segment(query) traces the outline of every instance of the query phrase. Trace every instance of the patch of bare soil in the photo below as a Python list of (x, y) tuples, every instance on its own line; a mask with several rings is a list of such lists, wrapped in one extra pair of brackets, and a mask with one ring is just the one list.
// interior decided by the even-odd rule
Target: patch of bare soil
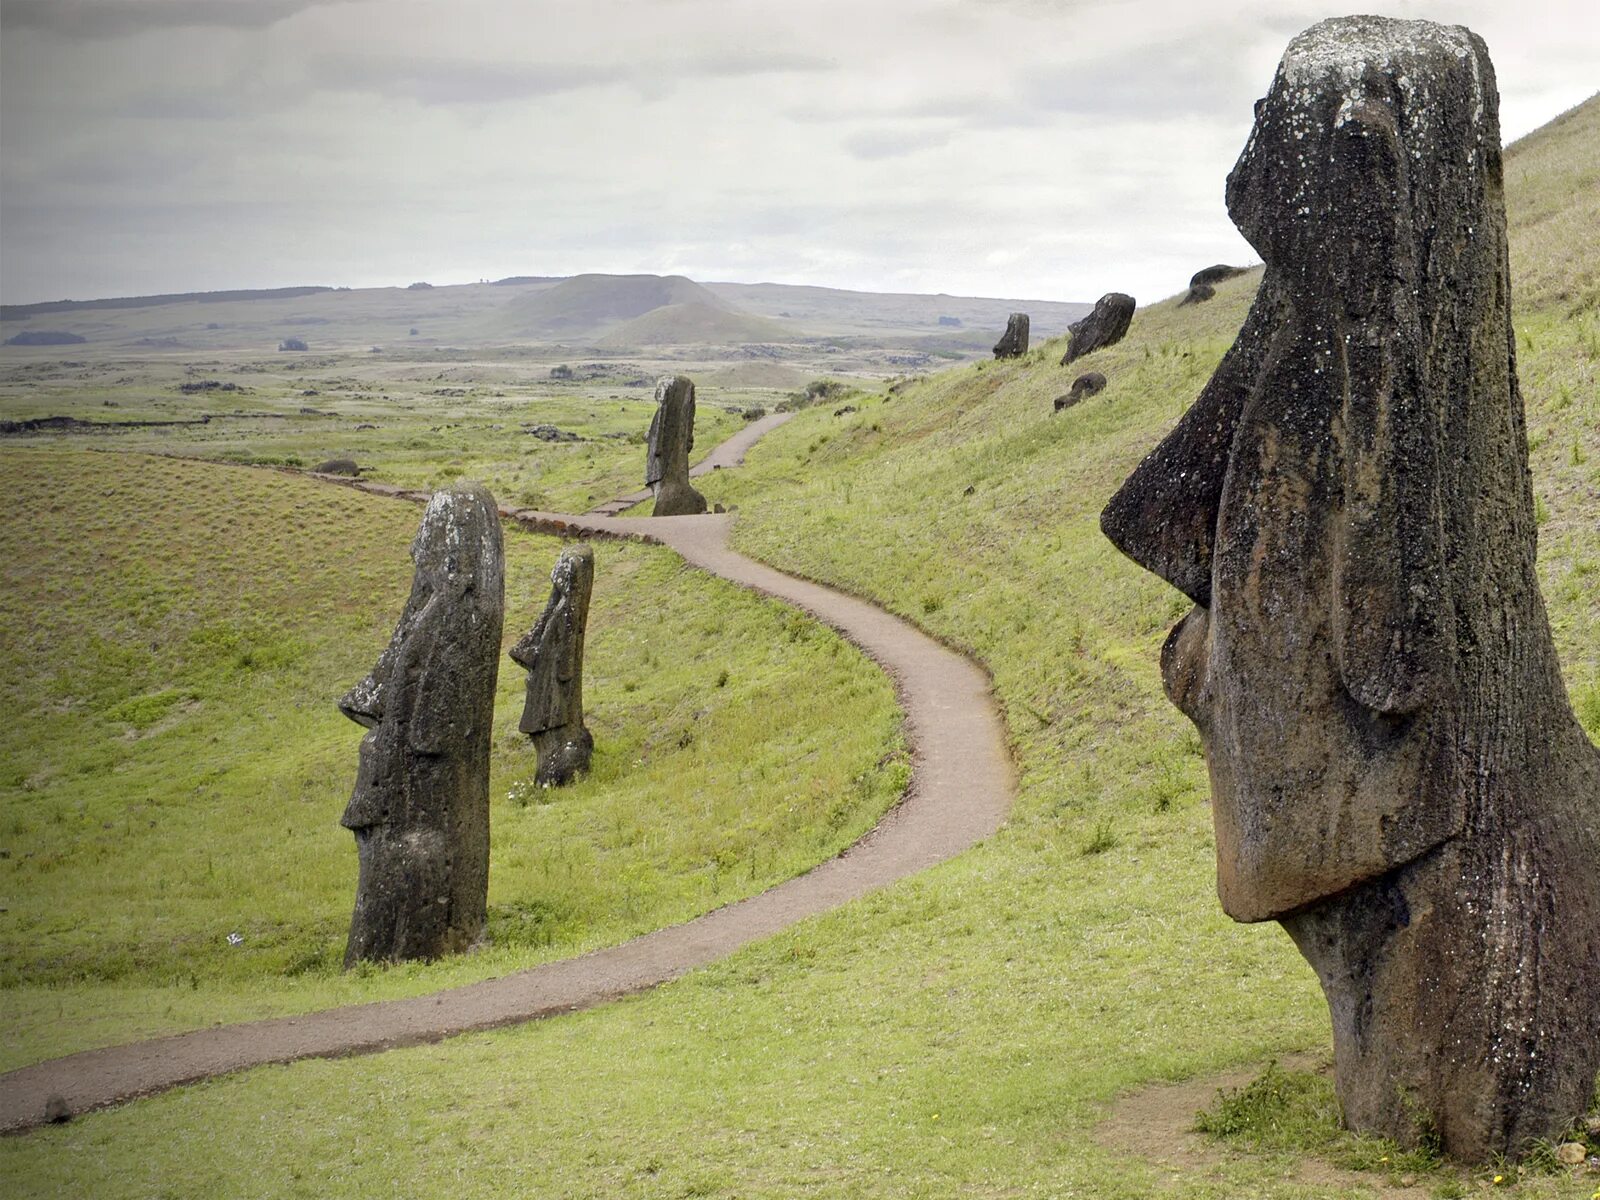
[[(1119, 1154), (1145, 1161), (1164, 1170), (1163, 1193), (1180, 1194), (1191, 1190), (1197, 1178), (1223, 1182), (1223, 1165), (1263, 1158), (1264, 1154), (1236, 1149), (1196, 1131), (1196, 1114), (1213, 1103), (1219, 1091), (1242, 1088), (1260, 1075), (1265, 1063), (1217, 1075), (1139, 1089), (1122, 1097), (1094, 1131), (1095, 1141)], [(1339, 1195), (1387, 1200), (1428, 1200), (1432, 1193), (1427, 1183), (1402, 1187), (1373, 1172), (1354, 1172), (1313, 1156), (1303, 1154), (1283, 1176), (1283, 1182), (1332, 1190)], [(1332, 1071), (1326, 1054), (1301, 1054), (1280, 1059), (1280, 1065), (1287, 1071)]]

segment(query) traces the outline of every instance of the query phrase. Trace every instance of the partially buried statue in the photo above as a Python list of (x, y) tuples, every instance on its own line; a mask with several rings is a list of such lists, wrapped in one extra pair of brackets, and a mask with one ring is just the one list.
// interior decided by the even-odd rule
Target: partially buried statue
[(510, 651), (511, 658), (528, 671), (525, 708), (518, 728), (533, 739), (537, 757), (536, 783), (548, 786), (562, 786), (590, 767), (594, 741), (583, 720), (582, 675), (587, 618), (594, 577), (594, 552), (585, 544), (562, 552), (551, 574), (552, 589), (547, 606), (535, 626)]
[(390, 642), (370, 675), (339, 701), (341, 711), (371, 731), (361, 741), (357, 783), (341, 823), (355, 833), (359, 859), (359, 879), (345, 962), (427, 959), (467, 949), (480, 938), (485, 924), (489, 849), (489, 752), (503, 617), (503, 542), (494, 498), (479, 484), (461, 484), (433, 494), (410, 551), (416, 567), (411, 594)]
[(1267, 264), (1257, 298), (1235, 343), (1191, 409), (1109, 502), (1101, 526), (1119, 548), (1197, 603), (1166, 641), (1160, 663), (1168, 696), (1200, 729), (1212, 780), (1221, 904), (1239, 921), (1279, 920), (1317, 972), (1332, 1011), (1338, 1092), (1349, 1126), (1475, 1160), (1522, 1151), (1585, 1109), (1600, 1069), (1600, 758), (1569, 709), (1535, 575), (1535, 524), (1512, 326), (1494, 72), (1481, 39), (1461, 27), (1360, 17), (1322, 22), (1291, 42), (1226, 191), (1230, 214)]
[(693, 382), (685, 376), (660, 378), (656, 391), (657, 408), (650, 425), (647, 442), (646, 483), (655, 496), (654, 516), (692, 515), (706, 512), (706, 500), (689, 482), (688, 456), (692, 449), (695, 408), (695, 390)]

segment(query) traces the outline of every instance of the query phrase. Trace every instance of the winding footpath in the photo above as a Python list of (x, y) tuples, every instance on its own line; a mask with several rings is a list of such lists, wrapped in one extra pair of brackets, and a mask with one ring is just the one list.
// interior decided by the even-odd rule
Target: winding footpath
[[(894, 679), (905, 715), (913, 774), (907, 797), (855, 845), (814, 869), (752, 897), (622, 944), (495, 979), (412, 998), (347, 1006), (296, 1016), (216, 1027), (74, 1054), (0, 1075), (0, 1131), (16, 1132), (43, 1124), (49, 1109), (75, 1114), (251, 1067), (312, 1057), (337, 1057), (414, 1045), (586, 1008), (666, 982), (801, 921), (953, 856), (999, 829), (1015, 796), (1015, 776), (986, 673), (971, 661), (868, 602), (784, 574), (739, 555), (728, 546), (732, 517), (721, 514), (665, 518), (621, 518), (599, 511), (584, 516), (502, 509), (505, 519), (525, 528), (572, 537), (620, 537), (661, 543), (697, 567), (801, 608), (861, 648)], [(751, 444), (791, 414), (777, 414), (753, 423), (708, 456), (695, 473), (738, 464)], [(379, 494), (425, 500), (425, 494), (339, 478), (344, 485)], [(629, 508), (648, 494), (613, 502)]]

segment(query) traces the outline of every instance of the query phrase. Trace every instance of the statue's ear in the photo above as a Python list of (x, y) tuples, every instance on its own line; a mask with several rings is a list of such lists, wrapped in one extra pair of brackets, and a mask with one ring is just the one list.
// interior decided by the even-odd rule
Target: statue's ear
[(1327, 264), (1336, 297), (1344, 387), (1338, 428), (1343, 460), (1343, 505), (1334, 523), (1332, 616), (1339, 673), (1348, 693), (1368, 709), (1395, 716), (1414, 711), (1426, 702), (1447, 670), (1454, 623), (1444, 575), (1440, 468), (1446, 398), (1432, 395), (1426, 369), (1427, 335), (1417, 297), (1422, 286), (1417, 242), (1432, 231), (1413, 229), (1405, 158), (1389, 108), (1371, 101), (1353, 106), (1335, 129), (1332, 150), (1336, 178), (1347, 181), (1337, 222), (1350, 226)]
[(1101, 529), (1111, 542), (1141, 566), (1166, 580), (1198, 604), (1210, 606), (1213, 547), (1222, 491), (1239, 416), (1261, 370), (1272, 331), (1282, 314), (1270, 279), (1265, 281), (1236, 340), (1201, 393), (1169, 435), (1151, 451), (1113, 496), (1101, 514)]

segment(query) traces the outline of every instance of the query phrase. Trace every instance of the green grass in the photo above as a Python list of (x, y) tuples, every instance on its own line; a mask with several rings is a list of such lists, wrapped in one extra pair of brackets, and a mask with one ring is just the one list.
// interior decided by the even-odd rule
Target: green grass
[[(1161, 638), (1188, 603), (1114, 552), (1095, 527), (1102, 502), (1195, 397), (1241, 321), (1257, 276), (1226, 282), (1210, 305), (1141, 310), (1126, 342), (1063, 371), (1058, 341), (1017, 362), (950, 371), (840, 418), (813, 407), (757, 447), (746, 470), (706, 478), (707, 497), (740, 506), (737, 542), (769, 561), (871, 597), (980, 658), (992, 672), (1018, 760), (1020, 795), (1008, 827), (966, 855), (773, 938), (651, 994), (561, 1020), (348, 1062), (309, 1062), (211, 1082), (0, 1144), (0, 1166), (25, 1194), (323, 1195), (853, 1197), (1315, 1198), (1362, 1194), (1295, 1177), (1297, 1151), (1243, 1148), (1201, 1168), (1179, 1171), (1101, 1142), (1094, 1131), (1119, 1094), (1154, 1083), (1201, 1077), (1329, 1043), (1327, 1010), (1312, 973), (1277, 926), (1235, 926), (1217, 907), (1204, 767), (1194, 733), (1162, 697), (1155, 667)], [(1600, 643), (1600, 530), (1593, 493), (1600, 443), (1594, 390), (1600, 343), (1591, 313), (1558, 298), (1517, 307), (1535, 486), (1543, 505), (1540, 571), (1568, 683), (1591, 735), (1600, 735), (1600, 699), (1593, 698)], [(1590, 1197), (1593, 1180), (1535, 1175), (1509, 1180), (1523, 1197)], [(1049, 402), (1089, 368), (1110, 377), (1105, 393), (1057, 416)], [(1519, 233), (1514, 267), (1544, 244)], [(1512, 173), (1513, 212), (1528, 194)]]
[[(1349, 1171), (1372, 1172), (1389, 1184), (1405, 1187), (1424, 1186), (1434, 1198), (1462, 1197), (1479, 1188), (1530, 1190), (1537, 1194), (1553, 1190), (1582, 1195), (1586, 1187), (1600, 1186), (1600, 1181), (1584, 1184), (1585, 1169), (1571, 1170), (1557, 1159), (1557, 1146), (1564, 1141), (1576, 1142), (1591, 1154), (1600, 1152), (1600, 1140), (1589, 1134), (1581, 1120), (1559, 1138), (1536, 1143), (1520, 1163), (1501, 1161), (1469, 1170), (1441, 1158), (1424, 1129), (1416, 1148), (1405, 1149), (1386, 1139), (1355, 1134), (1344, 1129), (1330, 1071), (1285, 1070), (1273, 1060), (1258, 1077), (1240, 1088), (1220, 1090), (1211, 1105), (1196, 1114), (1195, 1129), (1234, 1149), (1257, 1153), (1313, 1154)], [(1600, 1088), (1592, 1112), (1600, 1112)]]
[[(484, 481), (500, 500), (521, 506), (576, 512), (642, 486), (643, 441), (655, 407), (649, 376), (623, 363), (600, 368), (601, 376), (568, 384), (550, 380), (547, 366), (523, 362), (512, 356), (459, 363), (321, 356), (308, 360), (226, 359), (203, 361), (109, 359), (104, 361), (15, 363), (0, 371), (0, 407), (8, 420), (64, 415), (106, 426), (97, 432), (34, 436), (25, 442), (179, 455), (228, 462), (312, 467), (331, 457), (354, 457), (368, 478), (407, 487), (434, 488), (463, 477)], [(697, 408), (697, 447), (704, 453), (745, 424), (735, 409), (775, 402), (782, 392), (710, 388)], [(527, 430), (549, 424), (579, 440), (547, 443)], [(243, 390), (181, 393), (180, 386), (204, 381), (232, 384)], [(115, 427), (110, 422), (176, 422), (190, 423)]]
[[(427, 990), (573, 953), (697, 914), (804, 870), (856, 839), (897, 798), (906, 777), (891, 686), (855, 649), (790, 610), (693, 571), (657, 547), (599, 544), (585, 693), (598, 750), (592, 773), (576, 786), (518, 805), (536, 761), (517, 729), (524, 672), (501, 662), (494, 752), (489, 949), (445, 964), (339, 973), (354, 884), (353, 841), (337, 822), (353, 781), (359, 730), (332, 706), (385, 646), (411, 580), (408, 546), (420, 509), (278, 474), (145, 456), (46, 450), (0, 451), (14, 518), (0, 528), (0, 622), (8, 631), (0, 694), (11, 719), (0, 733), (0, 904), (0, 1017), (6, 1066), (85, 1045), (219, 1020)], [(546, 600), (555, 540), (508, 533), (507, 646), (532, 623)]]

